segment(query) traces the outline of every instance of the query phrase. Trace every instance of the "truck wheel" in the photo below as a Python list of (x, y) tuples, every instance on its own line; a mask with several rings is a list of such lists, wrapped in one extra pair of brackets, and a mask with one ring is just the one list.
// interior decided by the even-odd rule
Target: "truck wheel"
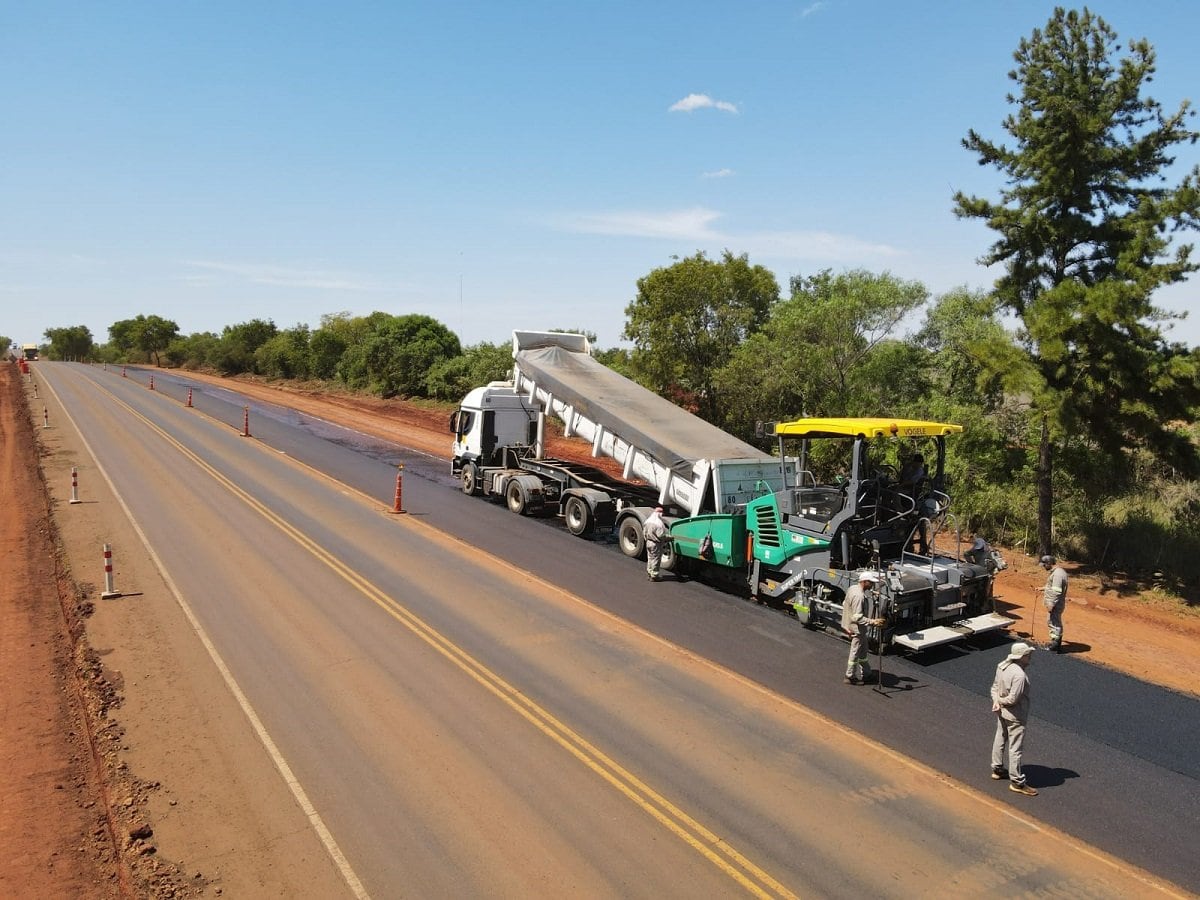
[(674, 541), (668, 540), (663, 543), (660, 561), (660, 569), (667, 571), (674, 572), (680, 562), (680, 558), (676, 552)]
[(564, 517), (569, 531), (576, 536), (585, 536), (591, 534), (595, 527), (594, 517), (591, 508), (585, 500), (576, 496), (571, 496), (566, 503)]
[(634, 516), (627, 516), (620, 524), (618, 534), (618, 541), (621, 551), (627, 556), (633, 558), (641, 558), (646, 550), (641, 522)]
[(510, 482), (507, 487), (505, 494), (508, 507), (512, 512), (520, 515), (524, 515), (526, 510), (526, 500), (524, 492), (520, 484), (516, 482)]
[(479, 493), (479, 481), (477, 467), (472, 463), (465, 463), (460, 472), (461, 477), (462, 491), (468, 495), (475, 495)]

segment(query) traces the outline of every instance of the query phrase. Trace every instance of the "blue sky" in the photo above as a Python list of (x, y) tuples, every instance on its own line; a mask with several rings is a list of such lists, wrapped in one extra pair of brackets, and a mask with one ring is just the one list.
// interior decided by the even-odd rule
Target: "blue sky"
[[(960, 285), (988, 287), (995, 276), (975, 263), (992, 240), (985, 227), (952, 216), (954, 189), (994, 197), (1000, 182), (960, 146), (968, 128), (999, 140), (1016, 43), (1050, 18), (1053, 2), (675, 2), (541, 3), (233, 2), (73, 3), (0, 1), (0, 332), (19, 342), (41, 340), (45, 328), (84, 324), (103, 342), (110, 323), (142, 313), (171, 317), (186, 334), (262, 317), (284, 328), (339, 311), (432, 314), (469, 343), (506, 340), (513, 328), (581, 327), (597, 333), (601, 347), (617, 345), (637, 279), (680, 256), (728, 249), (774, 271), (785, 291), (791, 275), (861, 267), (923, 282), (935, 296)], [(1158, 51), (1158, 74), (1147, 92), (1171, 111), (1200, 88), (1200, 6), (1192, 2), (1119, 2), (1091, 6), (1125, 39), (1147, 37)], [(1177, 311), (1196, 307), (1196, 281), (1161, 294), (1158, 302)], [(1171, 336), (1200, 346), (1199, 308)], [(1184, 147), (1178, 155), (1178, 174), (1200, 161), (1200, 147)]]

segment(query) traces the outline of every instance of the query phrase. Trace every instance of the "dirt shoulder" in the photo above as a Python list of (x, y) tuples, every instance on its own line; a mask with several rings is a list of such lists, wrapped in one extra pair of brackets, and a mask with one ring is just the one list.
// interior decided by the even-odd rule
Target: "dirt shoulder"
[[(1085, 574), (1079, 565), (1063, 561), (1071, 581), (1069, 590), (1070, 602), (1065, 617), (1064, 652), (1082, 656), (1091, 661), (1182, 692), (1200, 697), (1200, 613), (1159, 601), (1133, 590), (1119, 590), (1095, 575)], [(449, 459), (450, 442), (446, 412), (396, 400), (388, 400), (281, 383), (268, 383), (248, 378), (228, 379), (189, 372), (187, 376), (228, 387), (233, 381), (240, 392)], [(1045, 613), (1031, 603), (1047, 577), (1034, 559), (1008, 550), (1009, 569), (999, 574), (996, 591), (1001, 610), (1017, 620), (1012, 632), (1042, 645), (1047, 639)], [(551, 455), (597, 463), (580, 443), (551, 438), (548, 450)]]
[(0, 542), (4, 556), (4, 578), (0, 580), (0, 688), (5, 726), (0, 729), (0, 762), (5, 780), (0, 807), (0, 842), (5, 850), (0, 872), (0, 896), (15, 897), (114, 898), (152, 896), (187, 896), (176, 869), (156, 859), (151, 830), (141, 806), (151, 787), (130, 774), (120, 755), (123, 729), (109, 714), (119, 703), (118, 693), (87, 641), (83, 624), (93, 611), (90, 599), (75, 586), (52, 514), (52, 501), (38, 463), (37, 442), (26, 397), (27, 379), (11, 364), (0, 365), (0, 480), (5, 485), (6, 513), (0, 520)]

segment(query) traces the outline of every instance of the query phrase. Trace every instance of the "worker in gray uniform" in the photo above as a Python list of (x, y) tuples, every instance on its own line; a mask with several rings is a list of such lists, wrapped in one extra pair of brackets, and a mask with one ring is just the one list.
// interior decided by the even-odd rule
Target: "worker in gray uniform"
[(650, 581), (661, 581), (660, 568), (664, 543), (666, 542), (669, 530), (663, 518), (663, 507), (659, 506), (646, 518), (643, 528), (647, 562), (647, 575)]
[[(1008, 777), (1010, 790), (1028, 796), (1036, 796), (1039, 792), (1027, 784), (1021, 765), (1023, 745), (1030, 704), (1030, 683), (1025, 671), (1032, 657), (1033, 647), (1023, 642), (1013, 644), (1007, 657), (998, 664), (991, 691), (992, 709), (997, 719), (991, 757), (991, 777), (997, 781)], [(1006, 748), (1009, 768), (1004, 767)]]
[(866, 591), (873, 589), (878, 580), (878, 573), (869, 570), (859, 573), (856, 584), (849, 588), (843, 601), (841, 626), (850, 638), (850, 647), (844, 681), (847, 685), (865, 683), (870, 674), (867, 627), (884, 625), (885, 620), (880, 618), (870, 618), (867, 610)]
[(1058, 563), (1053, 555), (1041, 556), (1040, 565), (1050, 573), (1043, 590), (1043, 602), (1048, 614), (1049, 650), (1055, 652), (1060, 651), (1063, 634), (1063, 612), (1067, 601), (1068, 579), (1066, 572)]

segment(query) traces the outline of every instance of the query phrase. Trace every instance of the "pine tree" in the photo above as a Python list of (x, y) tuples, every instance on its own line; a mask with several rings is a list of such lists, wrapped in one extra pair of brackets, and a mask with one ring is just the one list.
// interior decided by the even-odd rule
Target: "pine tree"
[(1155, 306), (1151, 297), (1158, 288), (1185, 280), (1199, 265), (1191, 259), (1192, 246), (1173, 240), (1178, 233), (1198, 228), (1200, 167), (1195, 167), (1173, 186), (1166, 183), (1176, 146), (1194, 144), (1200, 135), (1186, 126), (1193, 113), (1187, 100), (1171, 115), (1141, 91), (1155, 73), (1155, 51), (1145, 39), (1131, 41), (1122, 56), (1116, 33), (1097, 15), (1057, 8), (1046, 26), (1020, 42), (1010, 77), (1020, 92), (1007, 98), (1017, 109), (1002, 122), (1013, 146), (993, 143), (971, 129), (962, 144), (984, 165), (998, 169), (1007, 179), (997, 202), (956, 192), (955, 211), (960, 218), (983, 219), (999, 236), (980, 262), (1004, 266), (995, 288), (998, 304), (1020, 320), (1019, 354), (1003, 353), (1010, 386), (1029, 394), (1040, 419), (1041, 441), (1037, 463), (1039, 553), (1051, 553), (1054, 449), (1063, 436), (1084, 428), (1098, 450), (1117, 456), (1132, 443), (1143, 442), (1165, 459), (1196, 471), (1196, 450), (1176, 425), (1200, 404), (1200, 353), (1166, 339), (1162, 325), (1180, 317)]

